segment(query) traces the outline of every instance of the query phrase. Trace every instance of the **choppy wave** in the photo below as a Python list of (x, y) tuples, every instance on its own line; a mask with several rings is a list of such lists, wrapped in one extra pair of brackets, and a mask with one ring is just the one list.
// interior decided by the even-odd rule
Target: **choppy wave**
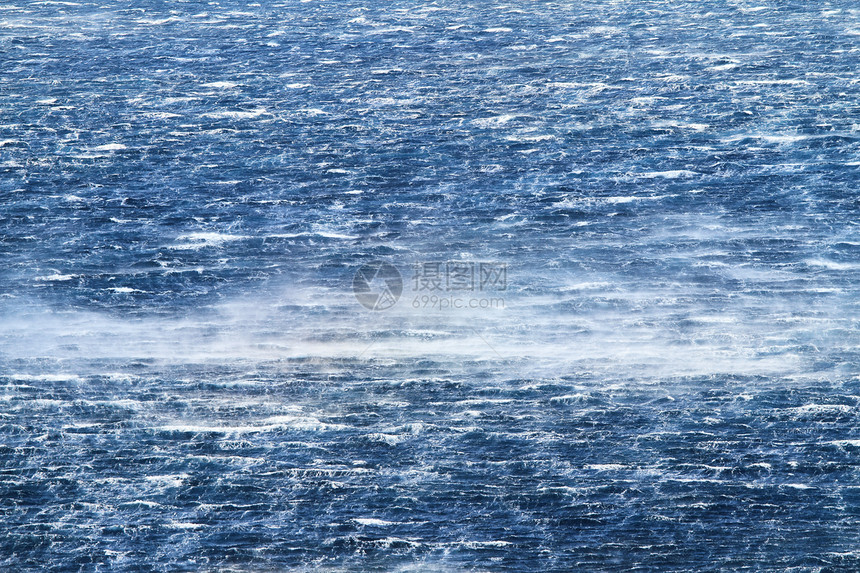
[[(0, 114), (0, 563), (11, 571), (616, 571), (857, 570), (860, 359), (856, 182), (860, 163), (855, 52), (860, 13), (847, 2), (752, 5), (699, 2), (411, 4), (344, 1), (335, 3), (155, 3), (27, 2), (0, 6)], [(355, 272), (375, 260), (397, 268), (403, 289), (390, 309), (370, 311), (355, 297)], [(427, 291), (434, 263), (474, 271)], [(506, 271), (506, 283), (482, 283), (481, 264)]]

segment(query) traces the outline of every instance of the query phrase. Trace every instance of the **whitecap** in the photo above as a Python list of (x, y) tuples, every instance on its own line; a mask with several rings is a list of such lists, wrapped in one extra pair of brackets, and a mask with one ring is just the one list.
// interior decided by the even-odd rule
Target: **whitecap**
[(557, 139), (555, 136), (548, 134), (525, 134), (523, 135), (511, 135), (506, 137), (506, 140), (516, 142), (522, 142), (529, 143), (553, 140)]
[(42, 374), (38, 375), (22, 374), (15, 373), (8, 375), (9, 379), (20, 381), (33, 381), (56, 382), (77, 381), (81, 380), (80, 376), (67, 374)]
[(179, 117), (182, 115), (168, 112), (148, 112), (143, 114), (145, 118), (146, 117), (154, 119), (169, 119)]
[(829, 444), (843, 447), (846, 446), (856, 447), (860, 447), (860, 439), (849, 439), (847, 440), (836, 440), (828, 442)]
[(809, 404), (802, 406), (791, 409), (798, 414), (812, 414), (835, 413), (847, 413), (853, 410), (853, 407), (848, 405), (834, 404)]
[(124, 144), (116, 143), (109, 143), (111, 144), (106, 144), (98, 146), (92, 149), (95, 151), (114, 151), (128, 149)]
[(174, 16), (160, 19), (152, 19), (146, 18), (138, 19), (137, 22), (141, 24), (150, 25), (161, 25), (174, 22), (181, 21), (181, 19)]
[(737, 68), (739, 64), (735, 63), (727, 63), (725, 64), (716, 65), (705, 68), (708, 70), (715, 71), (725, 71)]
[(809, 259), (804, 261), (807, 265), (812, 266), (825, 268), (831, 270), (855, 270), (860, 268), (860, 263), (843, 263), (822, 259)]
[(167, 424), (155, 428), (161, 431), (170, 431), (194, 433), (212, 433), (233, 435), (266, 432), (287, 429), (303, 431), (320, 431), (344, 429), (348, 427), (340, 424), (330, 424), (322, 422), (317, 418), (306, 416), (286, 416), (271, 417), (264, 420), (258, 425), (243, 425), (239, 426), (203, 424)]
[(385, 443), (386, 444), (392, 446), (398, 445), (407, 439), (406, 437), (391, 434), (381, 433), (372, 433), (367, 435), (367, 438), (372, 441)]
[(654, 122), (652, 125), (657, 128), (667, 128), (687, 129), (700, 132), (706, 130), (710, 127), (708, 124), (696, 123), (688, 123), (672, 121)]
[(476, 126), (484, 128), (494, 128), (499, 127), (509, 122), (517, 117), (515, 114), (506, 114), (487, 118), (476, 119), (471, 122)]
[(173, 529), (189, 530), (190, 529), (199, 529), (207, 526), (203, 524), (190, 522), (177, 522), (173, 521), (167, 523), (167, 527)]
[(215, 82), (211, 82), (202, 84), (201, 83), (202, 87), (206, 87), (226, 89), (237, 87), (239, 85), (233, 82), (227, 81), (217, 81)]
[(490, 540), (488, 541), (466, 541), (458, 543), (458, 544), (470, 549), (477, 549), (491, 547), (505, 547), (513, 545), (511, 542), (499, 540)]
[(812, 84), (806, 80), (794, 79), (761, 79), (757, 80), (739, 80), (733, 83), (740, 85), (748, 85), (752, 86), (769, 85), (789, 85), (808, 86)]
[(607, 463), (605, 464), (588, 464), (584, 466), (584, 469), (590, 470), (603, 471), (610, 471), (626, 469), (628, 467), (622, 464), (612, 463)]
[(380, 519), (372, 518), (357, 518), (353, 520), (360, 525), (373, 526), (386, 526), (397, 525), (402, 522), (396, 522), (388, 521)]
[(203, 117), (214, 118), (245, 119), (256, 118), (268, 112), (265, 108), (255, 108), (257, 109), (246, 111), (234, 110), (218, 112), (214, 112), (203, 114)]
[(315, 231), (313, 232), (306, 232), (282, 234), (275, 234), (269, 235), (266, 237), (277, 238), (294, 238), (306, 236), (318, 236), (326, 238), (349, 240), (358, 238), (358, 236), (325, 231)]
[(690, 170), (668, 170), (666, 171), (661, 171), (645, 172), (637, 174), (639, 176), (645, 178), (663, 178), (670, 179), (694, 177), (699, 174)]
[(590, 399), (588, 395), (579, 393), (566, 395), (557, 396), (550, 398), (550, 403), (580, 402)]
[(180, 487), (189, 476), (189, 474), (183, 473), (178, 474), (156, 475), (145, 476), (145, 480), (151, 483), (164, 487)]
[(218, 246), (228, 242), (238, 241), (250, 238), (244, 235), (233, 235), (224, 233), (210, 232), (196, 232), (176, 237), (180, 241), (191, 241), (190, 243), (173, 245), (172, 248), (177, 249), (197, 249), (212, 246)]

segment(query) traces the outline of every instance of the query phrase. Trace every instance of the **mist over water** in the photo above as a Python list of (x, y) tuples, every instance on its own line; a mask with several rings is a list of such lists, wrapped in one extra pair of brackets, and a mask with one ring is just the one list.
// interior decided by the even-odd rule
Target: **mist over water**
[[(860, 150), (857, 63), (860, 11), (850, 3), (649, 2), (377, 3), (347, 2), (163, 3), (14, 2), (0, 7), (0, 543), (0, 563), (11, 571), (846, 571), (860, 568), (860, 390), (857, 185)], [(400, 288), (388, 274), (355, 275), (386, 262), (397, 270)]]

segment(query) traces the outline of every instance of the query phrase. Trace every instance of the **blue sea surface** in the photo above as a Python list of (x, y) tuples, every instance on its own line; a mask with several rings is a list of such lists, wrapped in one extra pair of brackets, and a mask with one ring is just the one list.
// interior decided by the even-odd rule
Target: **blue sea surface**
[(0, 564), (6, 571), (623, 572), (860, 572), (860, 9), (855, 2), (770, 0), (464, 1), (49, 1), (7, 0), (0, 9)]

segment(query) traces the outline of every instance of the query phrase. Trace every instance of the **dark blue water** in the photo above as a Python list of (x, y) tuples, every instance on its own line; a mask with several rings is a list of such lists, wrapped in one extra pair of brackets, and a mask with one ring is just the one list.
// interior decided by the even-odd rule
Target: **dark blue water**
[(853, 2), (420, 2), (11, 2), (0, 7), (0, 563), (9, 571), (860, 571), (860, 226), (860, 11)]

